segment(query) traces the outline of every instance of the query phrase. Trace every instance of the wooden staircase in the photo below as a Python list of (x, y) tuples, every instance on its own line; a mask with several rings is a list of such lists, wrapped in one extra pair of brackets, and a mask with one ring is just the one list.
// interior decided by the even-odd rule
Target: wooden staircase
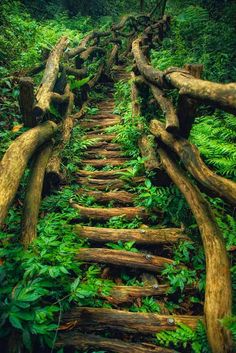
[[(71, 346), (79, 350), (95, 349), (104, 350), (108, 352), (127, 352), (131, 350), (135, 353), (163, 352), (161, 353), (175, 352), (174, 350), (156, 346), (153, 342), (152, 335), (163, 330), (176, 330), (178, 323), (182, 323), (194, 329), (203, 316), (177, 315), (166, 314), (165, 310), (160, 314), (126, 311), (124, 305), (128, 303), (139, 302), (142, 297), (168, 298), (169, 283), (162, 283), (160, 272), (164, 269), (166, 264), (173, 264), (173, 259), (161, 255), (167, 246), (169, 254), (176, 243), (181, 240), (189, 240), (181, 229), (173, 228), (156, 229), (149, 226), (149, 213), (142, 207), (135, 207), (134, 202), (135, 195), (126, 190), (126, 183), (121, 177), (121, 171), (125, 171), (128, 158), (124, 156), (121, 145), (115, 140), (116, 135), (107, 133), (105, 128), (121, 123), (122, 118), (113, 113), (115, 106), (112, 87), (111, 86), (108, 99), (98, 103), (99, 112), (92, 116), (85, 116), (80, 125), (86, 129), (85, 139), (96, 139), (96, 143), (87, 149), (77, 172), (77, 183), (83, 187), (77, 193), (93, 197), (99, 207), (87, 207), (71, 202), (72, 206), (77, 210), (80, 219), (92, 221), (92, 226), (75, 225), (75, 230), (79, 237), (87, 239), (92, 243), (92, 248), (81, 248), (76, 257), (77, 261), (85, 263), (95, 263), (104, 264), (111, 277), (114, 270), (135, 271), (140, 274), (150, 274), (143, 287), (133, 286), (116, 285), (105, 299), (113, 305), (114, 309), (100, 308), (78, 307), (63, 315), (57, 342), (57, 347), (64, 347)], [(114, 229), (100, 226), (114, 216), (122, 216), (129, 221), (138, 216), (145, 224), (142, 229)], [(104, 247), (105, 242), (134, 241), (141, 251), (137, 253), (123, 250), (115, 250)], [(128, 79), (129, 75), (120, 66), (115, 73), (116, 80)], [(133, 178), (132, 183), (140, 183), (144, 178)], [(94, 171), (88, 171), (88, 166), (92, 166)], [(102, 170), (109, 165), (111, 170)], [(113, 207), (107, 207), (111, 200)]]

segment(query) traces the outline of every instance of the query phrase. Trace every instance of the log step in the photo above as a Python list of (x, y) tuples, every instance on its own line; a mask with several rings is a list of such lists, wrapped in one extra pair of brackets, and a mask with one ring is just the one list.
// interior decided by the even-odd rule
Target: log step
[(101, 191), (111, 190), (115, 190), (124, 188), (125, 184), (126, 183), (121, 180), (117, 179), (106, 179), (108, 180), (102, 179), (96, 179), (81, 177), (80, 176), (77, 180), (78, 184), (92, 188), (96, 188), (96, 189)]
[(111, 303), (116, 304), (116, 305), (125, 303), (134, 302), (135, 299), (143, 297), (154, 296), (160, 296), (167, 295), (170, 288), (170, 286), (168, 285), (159, 285), (147, 286), (145, 285), (144, 287), (138, 286), (114, 286), (111, 291), (109, 295), (109, 296), (105, 298)]
[(95, 115), (94, 115), (90, 117), (89, 116), (89, 120), (99, 121), (104, 120), (119, 120), (120, 122), (121, 118), (119, 115), (111, 113), (100, 113)]
[(109, 208), (92, 208), (81, 206), (75, 203), (71, 203), (72, 207), (77, 210), (79, 214), (82, 218), (86, 218), (98, 220), (108, 220), (113, 217), (122, 216), (126, 219), (132, 219), (136, 217), (138, 217), (141, 219), (145, 219), (149, 216), (148, 215), (144, 207), (131, 207)]
[(179, 323), (185, 324), (192, 329), (196, 329), (199, 320), (203, 320), (203, 316), (175, 315), (162, 315), (151, 313), (137, 313), (112, 309), (100, 308), (78, 307), (67, 313), (62, 316), (63, 323), (68, 323), (73, 322), (77, 327), (84, 328), (91, 328), (97, 331), (107, 328), (119, 330), (119, 331), (144, 334), (154, 334), (166, 330), (176, 330), (178, 326), (176, 325)]
[(84, 155), (88, 158), (93, 158), (98, 159), (103, 157), (110, 158), (118, 158), (122, 157), (124, 153), (121, 151), (109, 151), (105, 149), (97, 149), (92, 150), (87, 150)]
[(125, 204), (123, 205), (133, 204), (133, 198), (135, 197), (131, 193), (124, 191), (108, 192), (96, 191), (87, 191), (82, 193), (80, 192), (77, 194), (82, 194), (84, 195), (93, 197), (95, 200), (101, 203), (107, 203), (112, 201), (113, 202), (116, 204)]
[(109, 142), (116, 138), (116, 135), (114, 134), (94, 134), (96, 133), (93, 134), (85, 135), (83, 139), (87, 140), (88, 139), (96, 139), (98, 143), (99, 142)]
[(123, 172), (127, 171), (127, 169), (118, 169), (120, 170), (102, 171), (93, 171), (79, 170), (77, 171), (77, 175), (80, 177), (90, 177), (94, 179), (98, 178), (99, 179), (103, 179), (110, 178), (110, 179), (119, 177), (120, 173)]
[(107, 127), (113, 126), (118, 124), (120, 123), (120, 119), (104, 119), (102, 120), (82, 121), (80, 124), (81, 127), (88, 129), (92, 129), (96, 127), (102, 128)]
[(133, 269), (139, 269), (146, 270), (152, 272), (158, 273), (164, 269), (166, 265), (175, 263), (170, 259), (158, 256), (154, 256), (149, 254), (140, 253), (136, 253), (128, 251), (122, 250), (117, 250), (102, 248), (81, 248), (76, 256), (76, 259), (83, 262), (108, 264), (113, 265), (119, 266), (130, 267)]
[(80, 237), (88, 239), (95, 242), (101, 243), (105, 243), (110, 241), (115, 243), (119, 241), (125, 242), (130, 241), (135, 241), (136, 244), (149, 245), (156, 245), (168, 243), (175, 243), (181, 240), (189, 240), (189, 238), (185, 235), (181, 229), (177, 228), (153, 229), (146, 228), (144, 229), (119, 229), (105, 228), (91, 227), (76, 225), (75, 227), (75, 231)]
[(152, 344), (142, 343), (134, 343), (126, 342), (122, 340), (102, 337), (92, 334), (84, 334), (79, 332), (70, 332), (66, 332), (60, 333), (55, 347), (59, 348), (67, 346), (71, 347), (71, 346), (77, 349), (87, 350), (91, 348), (101, 350), (105, 350), (110, 352), (119, 353), (125, 353), (129, 352), (136, 353), (173, 353), (177, 352), (173, 350), (161, 347), (158, 347)]
[(95, 141), (93, 145), (89, 146), (88, 145), (87, 151), (90, 151), (92, 149), (94, 150), (103, 148), (109, 151), (114, 151), (121, 150), (121, 148), (122, 148), (120, 144), (116, 143), (109, 143), (105, 141)]
[(82, 165), (88, 165), (99, 168), (102, 168), (106, 166), (118, 167), (123, 165), (124, 163), (128, 161), (128, 159), (126, 158), (118, 158), (114, 159), (86, 159), (82, 160)]

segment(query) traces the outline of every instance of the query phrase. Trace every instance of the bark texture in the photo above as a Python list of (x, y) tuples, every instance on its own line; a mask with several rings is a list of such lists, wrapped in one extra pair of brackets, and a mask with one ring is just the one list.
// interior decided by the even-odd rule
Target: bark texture
[(232, 305), (232, 292), (229, 260), (221, 232), (216, 222), (212, 211), (209, 204), (203, 197), (197, 187), (193, 185), (185, 174), (167, 154), (163, 149), (159, 148), (158, 151), (163, 165), (170, 177), (186, 198), (196, 220), (201, 234), (206, 258), (206, 281), (205, 302), (204, 306), (207, 334), (210, 345), (213, 353), (227, 353), (232, 352), (232, 340), (230, 332), (223, 327), (219, 320), (223, 318), (231, 315)]
[(31, 169), (30, 177), (29, 178), (25, 196), (23, 214), (22, 223), (22, 227), (21, 242), (26, 249), (30, 244), (37, 236), (37, 224), (43, 186), (44, 176), (47, 163), (50, 156), (53, 148), (52, 143), (49, 143), (41, 147), (40, 149), (35, 157), (35, 159)]
[(31, 129), (24, 133), (13, 142), (8, 149), (2, 159), (0, 163), (0, 227), (2, 226), (5, 218), (19, 186), (20, 181), (29, 160), (33, 154), (35, 150), (45, 142), (51, 139), (57, 129), (57, 125), (53, 121), (48, 121)]

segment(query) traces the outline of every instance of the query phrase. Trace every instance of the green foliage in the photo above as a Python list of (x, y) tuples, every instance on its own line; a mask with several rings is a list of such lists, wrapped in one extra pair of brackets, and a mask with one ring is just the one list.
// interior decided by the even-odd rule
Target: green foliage
[(143, 298), (142, 299), (142, 303), (140, 306), (135, 304), (132, 305), (129, 310), (132, 312), (136, 312), (151, 313), (160, 313), (161, 311), (160, 305), (157, 302), (153, 297), (145, 297)]
[(191, 136), (192, 141), (196, 144), (207, 163), (214, 168), (215, 171), (219, 174), (236, 180), (236, 123), (235, 116), (224, 112), (216, 111), (212, 116), (202, 116), (196, 119), (196, 122), (192, 129)]
[(236, 346), (236, 316), (230, 316), (232, 317), (227, 317), (221, 320), (221, 324), (226, 328), (231, 331), (233, 340)]
[(165, 345), (166, 347), (173, 346), (177, 348), (187, 348), (189, 353), (210, 353), (210, 349), (208, 345), (204, 326), (200, 321), (195, 332), (190, 328), (182, 323), (178, 323), (178, 327), (176, 331), (164, 331), (157, 334), (156, 335), (157, 344)]
[(122, 241), (118, 241), (117, 244), (111, 243), (110, 242), (105, 245), (111, 248), (111, 249), (118, 250), (123, 250), (138, 253), (136, 252), (140, 252), (133, 246), (135, 245), (135, 241), (131, 241), (125, 242), (123, 243)]

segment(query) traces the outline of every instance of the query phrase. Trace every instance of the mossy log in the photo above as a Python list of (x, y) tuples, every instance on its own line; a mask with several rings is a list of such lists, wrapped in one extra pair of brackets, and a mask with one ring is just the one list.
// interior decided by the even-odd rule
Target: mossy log
[(122, 216), (127, 219), (132, 219), (136, 217), (141, 217), (139, 218), (143, 219), (147, 218), (147, 213), (144, 207), (136, 207), (104, 208), (92, 208), (81, 206), (77, 204), (73, 203), (71, 203), (72, 207), (78, 210), (80, 217), (85, 218), (101, 220), (108, 220), (113, 217)]
[(79, 177), (90, 177), (94, 179), (98, 178), (99, 179), (108, 179), (106, 178), (113, 179), (117, 179), (120, 175), (120, 173), (127, 171), (127, 169), (123, 169), (106, 171), (90, 171), (82, 170), (78, 169), (76, 173)]
[(53, 146), (51, 142), (41, 146), (41, 147), (37, 153), (34, 157), (34, 160), (28, 182), (25, 195), (23, 211), (22, 226), (21, 242), (26, 249), (30, 244), (37, 236), (37, 226), (39, 210), (41, 201), (45, 170), (46, 170), (47, 163), (52, 151)]
[(136, 313), (125, 311), (112, 309), (83, 307), (81, 308), (75, 308), (69, 312), (62, 315), (62, 322), (65, 323), (74, 322), (78, 328), (79, 327), (91, 328), (99, 331), (105, 328), (114, 329), (126, 332), (146, 334), (154, 334), (166, 330), (176, 330), (178, 326), (176, 325), (179, 323), (185, 324), (192, 329), (195, 329), (199, 321), (203, 319), (201, 316), (175, 315), (162, 315), (150, 313)]
[(50, 107), (51, 99), (52, 95), (51, 94), (55, 85), (58, 76), (60, 60), (67, 46), (68, 42), (67, 37), (62, 37), (58, 42), (50, 54), (49, 58), (48, 58), (43, 78), (36, 94), (36, 102), (34, 106), (33, 113), (35, 117), (42, 117)]
[(119, 353), (125, 353), (129, 352), (136, 353), (178, 353), (174, 350), (161, 347), (157, 347), (156, 345), (145, 343), (135, 343), (125, 342), (124, 340), (114, 339), (102, 337), (92, 334), (84, 334), (77, 332), (63, 332), (65, 333), (60, 333), (55, 347), (63, 347), (67, 346), (76, 348), (77, 349), (87, 350), (90, 348), (101, 350), (105, 350), (110, 352)]
[(57, 125), (53, 121), (48, 121), (31, 129), (24, 133), (15, 140), (10, 146), (4, 155), (0, 163), (0, 227), (2, 226), (5, 218), (7, 214), (9, 208), (14, 198), (19, 186), (20, 181), (29, 160), (37, 148), (47, 141), (51, 139), (57, 129)]
[(220, 324), (220, 320), (231, 315), (232, 305), (232, 293), (230, 269), (230, 265), (225, 245), (222, 234), (217, 224), (213, 213), (208, 203), (195, 185), (193, 185), (187, 176), (183, 171), (168, 155), (162, 148), (158, 148), (158, 152), (160, 156), (163, 165), (170, 177), (183, 194), (187, 201), (194, 215), (200, 231), (204, 248), (206, 259), (206, 284), (204, 310), (205, 314), (207, 336), (213, 353), (227, 353), (232, 352), (232, 341), (230, 332)]
[(84, 156), (87, 158), (105, 158), (103, 157), (110, 158), (117, 158), (122, 157), (124, 153), (121, 151), (112, 151), (104, 149), (96, 149), (92, 150), (89, 150), (84, 153)]
[(98, 243), (106, 243), (110, 241), (117, 243), (120, 239), (123, 242), (133, 241), (137, 244), (142, 245), (154, 245), (165, 244), (169, 243), (172, 244), (180, 241), (181, 240), (190, 240), (184, 233), (182, 229), (176, 228), (151, 229), (147, 228), (139, 229), (119, 229), (105, 228), (91, 227), (76, 225), (74, 229), (79, 236), (80, 237), (85, 238)]
[(102, 248), (81, 248), (76, 256), (76, 259), (83, 262), (100, 263), (104, 263), (112, 265), (130, 267), (128, 268), (146, 270), (152, 272), (158, 273), (164, 269), (166, 265), (175, 263), (170, 259), (158, 256), (154, 256), (150, 254), (136, 253), (128, 251), (122, 250), (114, 250)]
[(112, 119), (99, 119), (99, 120), (95, 118), (88, 121), (84, 121), (80, 123), (81, 127), (83, 127), (87, 129), (90, 129), (96, 127), (108, 127), (113, 126), (119, 124), (121, 120), (120, 118)]
[(104, 166), (109, 166), (116, 167), (123, 166), (124, 163), (129, 161), (128, 160), (127, 158), (117, 158), (115, 159), (83, 159), (81, 164), (84, 165), (90, 165), (94, 167), (101, 168), (106, 167)]
[(114, 140), (117, 136), (114, 134), (101, 134), (103, 135), (95, 133), (93, 134), (85, 135), (84, 139), (96, 139), (98, 143), (99, 142), (110, 142)]
[(117, 64), (118, 60), (118, 53), (120, 46), (117, 44), (116, 43), (113, 47), (113, 48), (111, 52), (107, 61), (106, 69), (106, 73), (107, 72), (109, 73), (113, 66), (113, 65)]
[(201, 158), (200, 153), (196, 146), (195, 146), (185, 139), (180, 137), (176, 138), (172, 136), (172, 135), (165, 131), (163, 124), (157, 120), (153, 119), (150, 125), (150, 129), (154, 136), (160, 140), (170, 148), (177, 153), (183, 163), (188, 171), (204, 186), (209, 190), (213, 191), (217, 195), (223, 198), (232, 204), (236, 206), (236, 183), (223, 177), (219, 176), (212, 171), (207, 166)]

